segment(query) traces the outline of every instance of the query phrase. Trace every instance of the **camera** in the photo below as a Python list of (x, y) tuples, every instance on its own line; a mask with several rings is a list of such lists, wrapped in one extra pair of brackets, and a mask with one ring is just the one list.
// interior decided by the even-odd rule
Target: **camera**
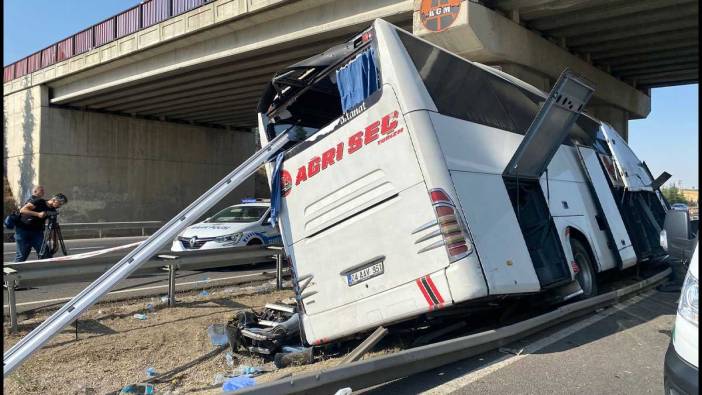
[(57, 211), (46, 211), (46, 217), (49, 218), (56, 218), (59, 214), (59, 212)]

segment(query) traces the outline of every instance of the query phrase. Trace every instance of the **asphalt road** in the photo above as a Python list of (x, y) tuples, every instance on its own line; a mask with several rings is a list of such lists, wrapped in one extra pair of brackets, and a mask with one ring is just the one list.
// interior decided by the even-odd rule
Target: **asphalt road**
[[(91, 239), (84, 239), (66, 240), (65, 244), (69, 254), (75, 254), (88, 252), (127, 244), (146, 239), (148, 237), (142, 236), (137, 236), (135, 237), (122, 237)], [(14, 262), (16, 254), (16, 243), (3, 243), (3, 262)], [(30, 255), (29, 260), (37, 259), (36, 252), (32, 251)], [(60, 256), (63, 254), (59, 251), (56, 256)]]
[(366, 390), (363, 394), (482, 394), (661, 394), (663, 389), (663, 362), (675, 316), (678, 293), (664, 293), (652, 290), (595, 314), (560, 325), (492, 352)]

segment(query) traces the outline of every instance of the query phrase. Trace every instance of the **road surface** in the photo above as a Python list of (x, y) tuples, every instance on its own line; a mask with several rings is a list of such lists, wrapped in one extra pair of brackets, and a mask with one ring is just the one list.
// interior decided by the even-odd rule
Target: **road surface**
[(517, 394), (661, 394), (663, 390), (663, 363), (674, 320), (679, 293), (664, 293), (653, 290), (595, 314), (560, 325), (492, 352), (360, 392), (374, 395), (397, 394), (474, 394), (488, 395)]

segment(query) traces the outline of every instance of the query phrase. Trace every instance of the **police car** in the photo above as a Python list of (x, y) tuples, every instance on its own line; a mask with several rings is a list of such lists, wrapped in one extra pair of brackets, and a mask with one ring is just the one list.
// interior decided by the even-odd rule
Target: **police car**
[(202, 250), (252, 245), (268, 245), (281, 243), (281, 238), (277, 227), (273, 227), (268, 223), (270, 216), (270, 200), (256, 199), (243, 199), (241, 204), (228, 207), (202, 222), (190, 226), (179, 236), (174, 241), (170, 250), (175, 251)]

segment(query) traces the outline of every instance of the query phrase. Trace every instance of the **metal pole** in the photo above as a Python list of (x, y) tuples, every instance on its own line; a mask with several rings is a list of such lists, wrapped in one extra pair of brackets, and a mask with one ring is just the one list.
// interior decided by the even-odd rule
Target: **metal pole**
[(176, 273), (176, 269), (175, 265), (168, 265), (169, 271), (169, 275), (168, 298), (168, 307), (175, 307), (176, 300), (175, 299), (175, 285)]
[(6, 283), (7, 286), (9, 311), (11, 323), (11, 333), (15, 334), (18, 332), (17, 315), (16, 305), (15, 290), (15, 280), (9, 278)]
[(282, 288), (282, 271), (283, 251), (281, 250), (276, 256), (276, 286), (277, 290), (281, 290)]

